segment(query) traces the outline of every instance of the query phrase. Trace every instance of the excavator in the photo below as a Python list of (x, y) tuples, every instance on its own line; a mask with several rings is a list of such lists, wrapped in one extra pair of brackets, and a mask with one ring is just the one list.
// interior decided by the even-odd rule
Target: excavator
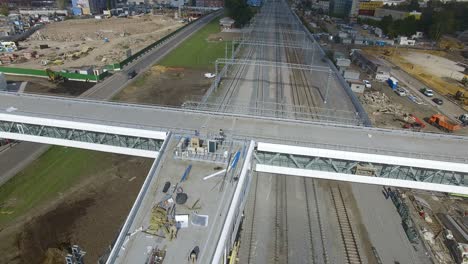
[(49, 68), (48, 68), (45, 70), (47, 75), (48, 75), (49, 81), (56, 83), (64, 82), (65, 81), (64, 77), (57, 73), (53, 71)]
[(455, 95), (455, 99), (459, 100), (462, 104), (464, 107), (468, 107), (468, 91), (465, 90), (465, 89), (461, 89), (457, 91)]

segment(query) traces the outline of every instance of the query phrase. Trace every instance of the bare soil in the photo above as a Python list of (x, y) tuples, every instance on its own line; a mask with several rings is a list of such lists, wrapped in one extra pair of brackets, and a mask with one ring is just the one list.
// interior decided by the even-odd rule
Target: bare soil
[(12, 226), (0, 231), (0, 251), (3, 255), (0, 259), (0, 263), (64, 263), (63, 256), (70, 246), (76, 244), (86, 251), (85, 259), (86, 263), (96, 263), (98, 259), (115, 239), (151, 166), (152, 160), (141, 158), (119, 155), (109, 154), (112, 161), (112, 166), (89, 176), (86, 181), (81, 183), (79, 187), (64, 194), (59, 201), (55, 201), (41, 209), (41, 214), (31, 215)]
[(114, 99), (115, 101), (136, 102), (150, 104), (179, 106), (184, 102), (193, 98), (198, 98), (202, 96), (211, 85), (212, 79), (208, 79), (203, 76), (206, 71), (182, 68), (171, 68), (155, 65), (118, 94)]
[[(184, 25), (169, 16), (162, 16), (144, 15), (125, 18), (95, 19), (73, 19), (49, 24), (36, 32), (28, 39), (20, 43), (22, 50), (17, 53), (37, 51), (39, 58), (23, 59), (15, 62), (14, 66), (29, 68), (40, 68), (49, 67), (55, 70), (93, 66), (102, 66), (120, 61), (126, 58), (128, 49), (133, 54)], [(40, 49), (39, 46), (44, 44), (50, 47), (45, 49)], [(49, 60), (47, 67), (42, 64), (44, 60)]]
[[(405, 96), (403, 97), (399, 96), (384, 83), (380, 83), (374, 82), (371, 91), (366, 92), (379, 92), (384, 94), (389, 98), (391, 106), (395, 106), (400, 109), (402, 113), (413, 114), (425, 123), (426, 127), (421, 132), (445, 133), (439, 129), (426, 121), (432, 115), (437, 113), (437, 109), (429, 105), (419, 105), (411, 101)], [(362, 100), (362, 94), (359, 98), (369, 116), (374, 126), (384, 128), (397, 129), (401, 129), (405, 123), (403, 114), (383, 113), (378, 112), (375, 106), (367, 104)], [(460, 129), (462, 130), (455, 131), (454, 134), (467, 135), (468, 131), (467, 129)]]
[(18, 76), (7, 76), (7, 81), (22, 82), (27, 82), (25, 92), (30, 93), (47, 94), (60, 95), (77, 96), (90, 88), (96, 84), (91, 82), (86, 82), (68, 81), (60, 83), (54, 83), (47, 80), (49, 79), (43, 78), (26, 77)]

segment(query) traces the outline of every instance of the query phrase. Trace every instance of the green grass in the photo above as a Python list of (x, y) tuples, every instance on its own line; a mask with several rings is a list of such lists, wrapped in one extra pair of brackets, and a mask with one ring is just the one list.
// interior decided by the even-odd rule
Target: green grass
[(103, 153), (79, 149), (60, 147), (54, 146), (32, 163), (24, 170), (0, 187), (0, 227), (4, 226), (34, 208), (42, 205), (46, 202), (59, 197), (60, 193), (65, 192), (78, 183), (84, 178), (94, 172), (99, 171), (98, 169), (106, 165), (106, 160)]
[[(196, 69), (201, 69), (214, 68), (214, 64), (215, 60), (221, 57), (224, 57), (225, 49), (225, 41), (215, 42), (208, 42), (207, 38), (211, 34), (220, 32), (219, 25), (219, 16), (212, 21), (182, 43), (165, 57), (162, 60), (159, 64), (164, 66), (173, 67), (184, 67)], [(228, 45), (229, 53), (230, 51), (230, 45)]]

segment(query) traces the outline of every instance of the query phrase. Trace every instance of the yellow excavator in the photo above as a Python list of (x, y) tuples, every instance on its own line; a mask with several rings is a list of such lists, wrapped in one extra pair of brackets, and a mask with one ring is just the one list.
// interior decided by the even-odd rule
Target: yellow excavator
[(53, 71), (49, 68), (48, 68), (45, 70), (47, 75), (48, 75), (49, 81), (56, 83), (62, 82), (65, 81), (63, 77), (59, 74)]
[(455, 95), (455, 99), (459, 100), (465, 108), (468, 107), (468, 91), (465, 90), (465, 89), (461, 89), (457, 91)]

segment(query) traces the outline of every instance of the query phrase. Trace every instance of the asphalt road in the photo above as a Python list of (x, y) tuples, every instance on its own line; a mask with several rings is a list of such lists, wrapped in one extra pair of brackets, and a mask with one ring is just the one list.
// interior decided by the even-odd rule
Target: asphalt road
[[(418, 80), (402, 70), (394, 69), (395, 65), (388, 61), (382, 59), (383, 62), (387, 64), (387, 66), (391, 67), (391, 73), (395, 78), (399, 80), (401, 86), (408, 88), (412, 93), (422, 99), (424, 102), (437, 108), (439, 112), (455, 120), (461, 115), (467, 113), (463, 108), (453, 102), (452, 102), (442, 95), (434, 91), (434, 97), (428, 97), (422, 94), (419, 90), (427, 86), (422, 83)], [(443, 105), (439, 105), (435, 104), (432, 100), (434, 98), (440, 98), (444, 101)]]
[[(107, 100), (111, 98), (125, 87), (132, 81), (127, 78), (128, 71), (136, 70), (139, 74), (152, 65), (156, 63), (185, 40), (209, 22), (220, 13), (216, 12), (200, 19), (187, 27), (161, 45), (155, 48), (120, 71), (107, 78), (103, 81), (97, 84), (80, 96), (82, 98), (90, 98), (94, 99)], [(0, 154), (0, 163), (2, 170), (0, 173), (0, 186), (23, 169), (32, 161), (38, 157), (48, 149), (48, 145), (26, 142), (21, 142), (14, 147)]]

